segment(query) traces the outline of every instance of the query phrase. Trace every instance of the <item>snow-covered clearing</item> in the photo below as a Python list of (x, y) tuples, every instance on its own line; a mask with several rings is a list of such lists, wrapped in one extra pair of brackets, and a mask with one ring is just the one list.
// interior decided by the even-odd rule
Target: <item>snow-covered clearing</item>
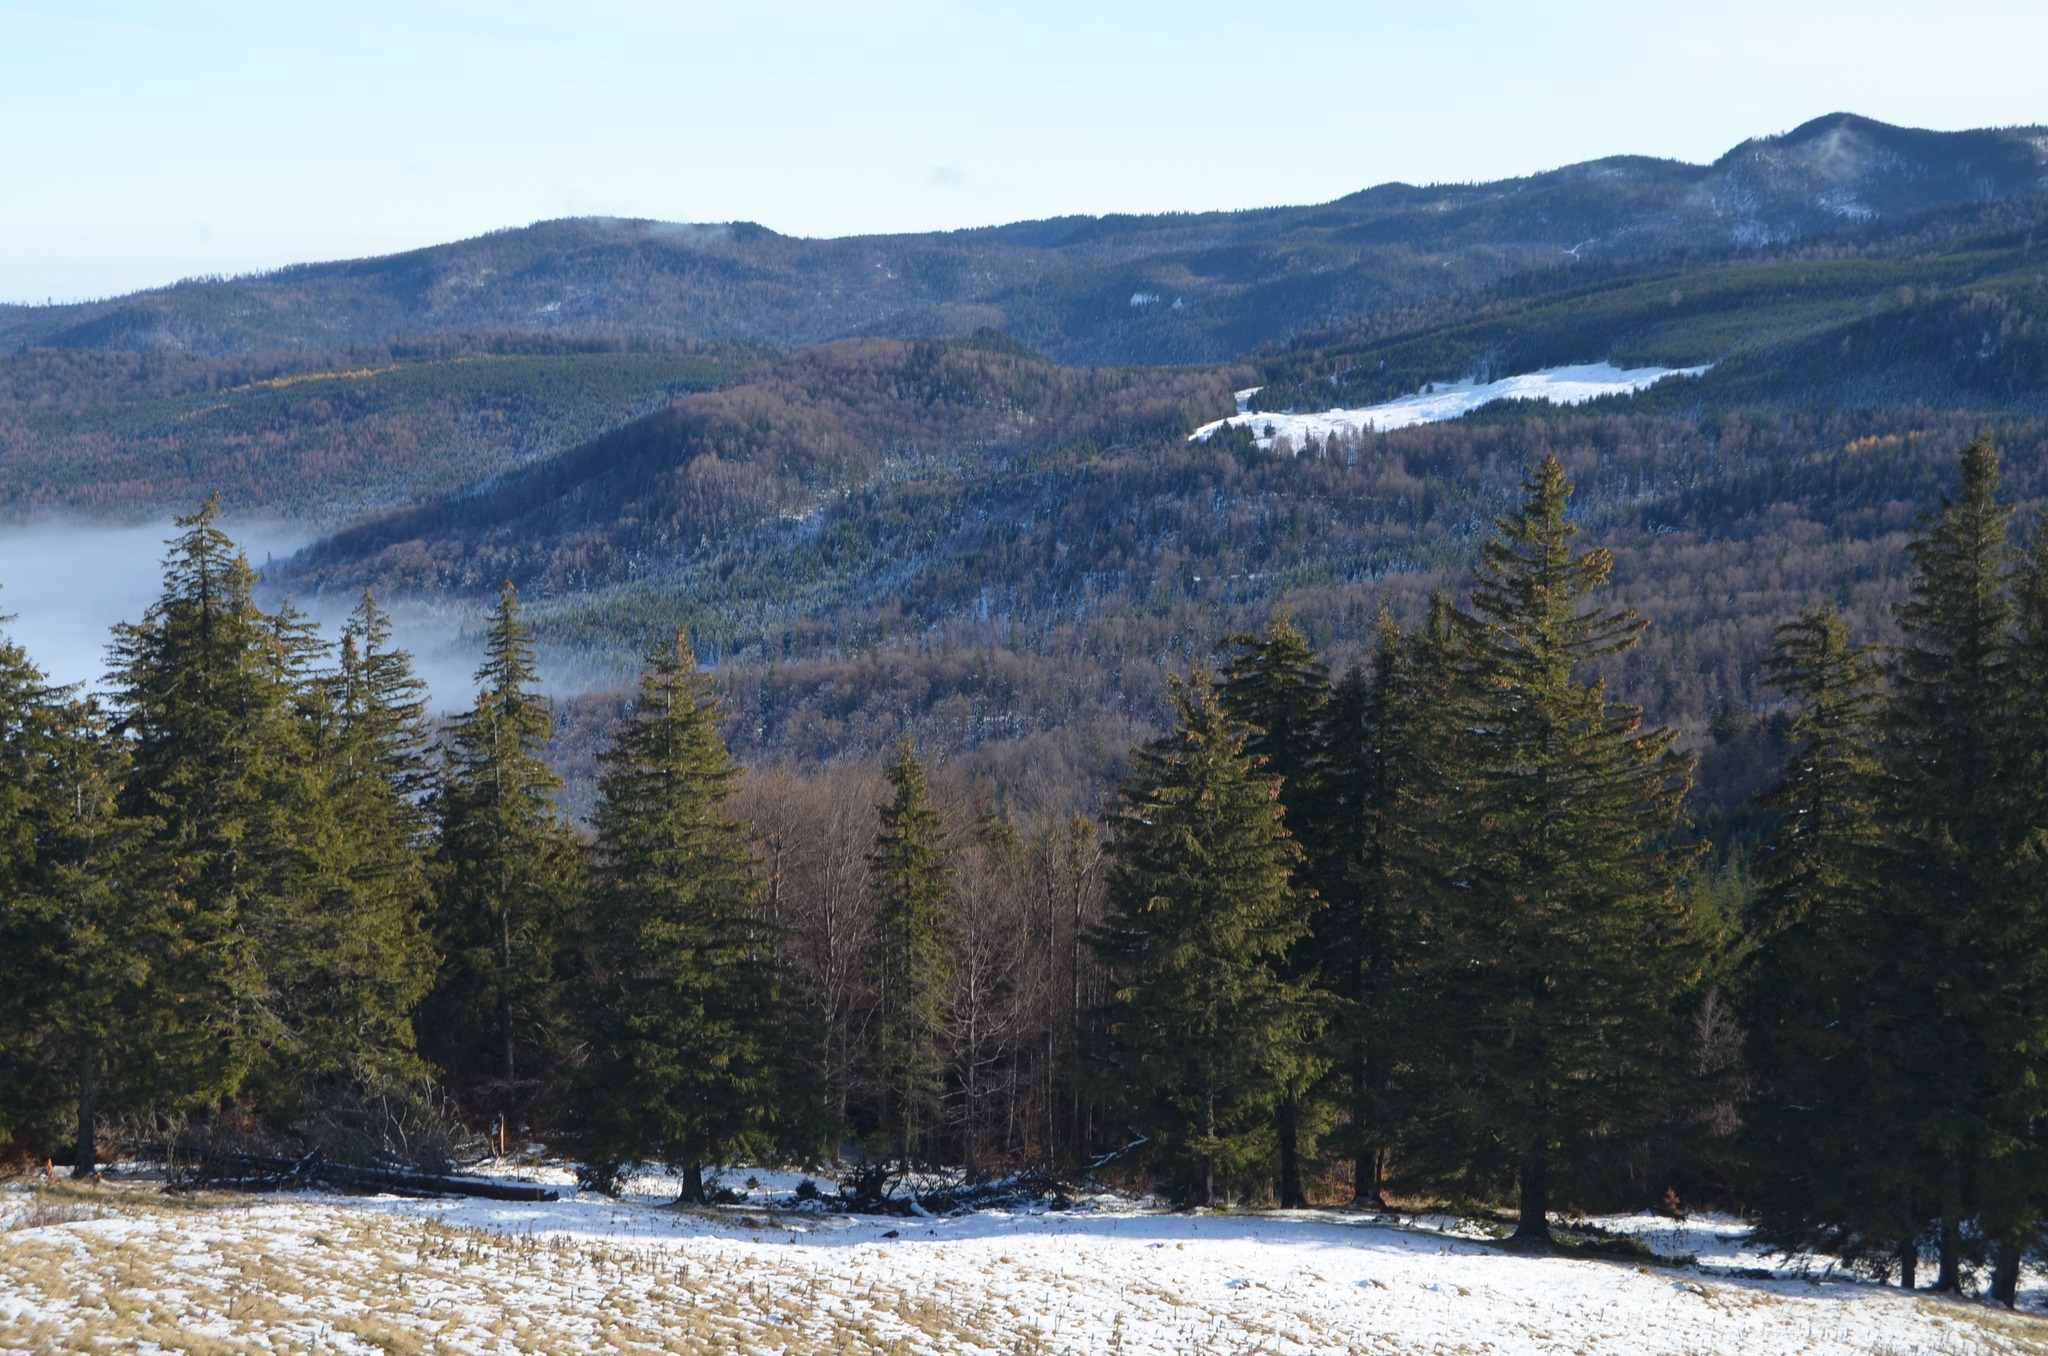
[(1205, 440), (1225, 426), (1250, 425), (1261, 448), (1269, 448), (1282, 437), (1298, 449), (1308, 435), (1323, 441), (1334, 431), (1350, 436), (1363, 431), (1387, 432), (1420, 424), (1450, 420), (1500, 400), (1547, 400), (1560, 405), (1577, 404), (1606, 396), (1632, 393), (1672, 376), (1698, 376), (1708, 370), (1709, 365), (1678, 369), (1653, 367), (1624, 369), (1604, 362), (1553, 368), (1482, 383), (1470, 378), (1446, 383), (1375, 406), (1304, 413), (1252, 413), (1244, 408), (1255, 388), (1238, 393), (1240, 413), (1204, 426), (1191, 435), (1191, 440)]
[(572, 1192), (557, 1205), (320, 1196), (176, 1199), (141, 1185), (76, 1192), (0, 1191), (0, 1350), (342, 1351), (983, 1352), (1994, 1353), (2048, 1350), (2048, 1321), (1831, 1278), (1740, 1279), (1716, 1267), (1758, 1263), (1741, 1251), (1731, 1220), (1679, 1225), (1645, 1216), (1601, 1221), (1613, 1231), (1662, 1232), (1653, 1242), (1698, 1253), (1701, 1268), (1510, 1254), (1430, 1220), (1399, 1228), (1345, 1212), (1170, 1214), (1102, 1197), (1063, 1212), (991, 1212), (954, 1219), (841, 1218), (741, 1207), (684, 1212), (642, 1195), (616, 1201)]

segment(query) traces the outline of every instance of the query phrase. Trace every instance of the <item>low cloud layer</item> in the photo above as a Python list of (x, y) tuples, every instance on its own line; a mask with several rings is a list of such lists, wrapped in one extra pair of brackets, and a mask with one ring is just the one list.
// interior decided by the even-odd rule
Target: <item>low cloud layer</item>
[[(168, 521), (121, 527), (60, 523), (0, 527), (0, 613), (10, 617), (3, 629), (54, 682), (98, 686), (106, 675), (112, 629), (118, 623), (139, 621), (161, 592), (161, 564), (176, 527)], [(437, 708), (464, 707), (474, 695), (472, 675), (482, 656), (473, 637), (473, 610), (416, 605), (393, 607), (398, 643), (413, 652), (417, 670), (428, 681)], [(260, 575), (270, 561), (283, 559), (310, 540), (302, 528), (246, 523), (226, 525)], [(332, 638), (355, 600), (324, 597), (293, 600)], [(278, 598), (266, 595), (265, 606), (276, 606)]]

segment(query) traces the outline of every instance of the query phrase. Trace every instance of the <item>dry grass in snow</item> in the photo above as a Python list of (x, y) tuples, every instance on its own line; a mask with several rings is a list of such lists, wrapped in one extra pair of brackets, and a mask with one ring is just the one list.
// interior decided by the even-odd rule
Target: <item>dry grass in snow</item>
[(0, 1351), (545, 1352), (604, 1349), (647, 1352), (910, 1353), (1478, 1353), (2048, 1352), (2048, 1321), (1851, 1282), (1743, 1281), (1696, 1270), (1504, 1253), (1477, 1241), (1363, 1223), (1341, 1215), (1176, 1215), (1122, 1208), (907, 1221), (692, 1212), (586, 1196), (547, 1206), (325, 1197), (176, 1198), (142, 1187), (0, 1191)]

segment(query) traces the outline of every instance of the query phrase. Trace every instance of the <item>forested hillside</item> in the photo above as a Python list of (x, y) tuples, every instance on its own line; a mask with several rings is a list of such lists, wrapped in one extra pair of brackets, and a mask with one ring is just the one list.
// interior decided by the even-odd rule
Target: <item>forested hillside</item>
[(1604, 277), (1525, 297), (1504, 290), (1455, 314), (1405, 322), (1373, 316), (1372, 331), (1307, 335), (1262, 363), (1266, 384), (1253, 396), (1253, 409), (1278, 410), (1370, 405), (1436, 382), (1476, 375), (1485, 378), (1604, 358), (1622, 367), (1715, 365), (1704, 381), (1639, 397), (1664, 407), (1813, 411), (1920, 403), (1998, 408), (2039, 401), (2048, 376), (2048, 200), (2037, 197), (1945, 213), (1900, 233), (1779, 251), (1768, 258), (1641, 265), (1607, 270)]
[(1338, 656), (1362, 649), (1381, 601), (1413, 620), (1429, 590), (1460, 576), (1532, 451), (1555, 451), (1579, 484), (1576, 518), (1594, 539), (1619, 549), (1618, 584), (1658, 625), (1614, 673), (1625, 691), (1711, 749), (1701, 795), (1715, 803), (1746, 789), (1759, 755), (1745, 740), (1771, 699), (1758, 670), (1770, 625), (1817, 595), (1837, 599), (1862, 635), (1885, 633), (1898, 543), (1959, 444), (1988, 416), (2013, 456), (2008, 488), (2022, 505), (2048, 498), (2041, 462), (2048, 426), (2034, 415), (1916, 407), (1838, 412), (1658, 412), (1650, 396), (1574, 410), (1499, 405), (1459, 421), (1260, 453), (1244, 435), (1189, 443), (1185, 430), (1223, 406), (1243, 371), (1080, 370), (1058, 367), (993, 336), (965, 343), (860, 341), (807, 351), (474, 492), (371, 520), (311, 548), (279, 573), (286, 586), (486, 599), (508, 577), (527, 594), (538, 632), (559, 660), (622, 676), (645, 648), (682, 626), (721, 672), (743, 757), (819, 760), (881, 753), (907, 728), (929, 747), (1097, 786), (1136, 731), (1162, 718), (1165, 676), (1280, 607)]
[(1062, 218), (940, 234), (814, 240), (786, 237), (752, 223), (692, 224), (591, 219), (555, 221), (384, 258), (300, 266), (253, 278), (197, 280), (127, 297), (59, 307), (0, 307), (0, 345), (226, 355), (378, 345), (427, 334), (504, 331), (809, 345), (841, 337), (955, 335), (992, 325), (1061, 362), (1224, 362), (1270, 341), (1413, 305), (1429, 305), (1531, 271), (1563, 281), (1587, 263), (1681, 252), (1727, 255), (1823, 235), (1857, 234), (1942, 207), (2042, 192), (2048, 143), (2039, 127), (1937, 134), (1836, 114), (1734, 148), (1710, 166), (1619, 156), (1513, 180), (1479, 185), (1379, 186), (1318, 206), (1155, 216)]
[[(1205, 413), (1225, 403), (1244, 370), (1073, 369), (1051, 364), (992, 331), (962, 342), (847, 341), (797, 353), (751, 379), (686, 399), (615, 433), (474, 492), (354, 527), (307, 552), (295, 579), (406, 588), (475, 589), (506, 577), (553, 594), (627, 581), (722, 548), (747, 556), (750, 574), (783, 593), (799, 578), (862, 590), (858, 562), (832, 558), (840, 520), (856, 519), (886, 533), (891, 522), (914, 532), (937, 528), (951, 513), (895, 514), (884, 506), (901, 494), (933, 494), (936, 482), (971, 491), (993, 470), (1037, 451), (1183, 439)], [(808, 560), (777, 571), (766, 553), (778, 544)], [(885, 542), (884, 559), (905, 562), (904, 542)]]
[(431, 341), (329, 352), (213, 358), (168, 349), (131, 353), (35, 348), (0, 356), (0, 516), (15, 520), (54, 513), (120, 518), (184, 509), (216, 491), (234, 513), (307, 519), (330, 525), (388, 506), (449, 492), (568, 448), (687, 392), (715, 385), (765, 356), (752, 350), (537, 338), (448, 336)]

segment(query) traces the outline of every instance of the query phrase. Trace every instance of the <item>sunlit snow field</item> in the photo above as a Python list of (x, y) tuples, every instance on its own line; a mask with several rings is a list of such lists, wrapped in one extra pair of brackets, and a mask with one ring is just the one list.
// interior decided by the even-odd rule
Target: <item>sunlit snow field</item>
[[(1695, 1253), (1698, 1267), (1516, 1255), (1480, 1241), (1478, 1227), (1439, 1217), (1397, 1226), (1343, 1211), (1179, 1214), (1106, 1196), (1064, 1210), (991, 1211), (954, 1219), (854, 1218), (786, 1212), (794, 1175), (759, 1173), (748, 1203), (706, 1212), (667, 1206), (670, 1182), (642, 1177), (619, 1201), (575, 1192), (564, 1170), (540, 1170), (566, 1197), (551, 1204), (324, 1196), (169, 1199), (144, 1186), (75, 1193), (0, 1191), (0, 1350), (553, 1351), (602, 1348), (684, 1352), (1524, 1352), (1677, 1353), (2016, 1352), (2048, 1350), (2048, 1320), (1841, 1279), (1816, 1264), (1748, 1253), (1735, 1220), (1616, 1217), (1590, 1223), (1644, 1236), (1659, 1253)], [(1775, 1270), (1768, 1281), (1732, 1274), (1756, 1266)], [(2023, 1296), (2023, 1310), (2042, 1304), (2038, 1285)]]
[(1204, 440), (1226, 426), (1250, 426), (1260, 447), (1269, 448), (1282, 438), (1298, 449), (1308, 435), (1323, 440), (1335, 431), (1349, 437), (1363, 431), (1388, 432), (1421, 424), (1454, 419), (1501, 400), (1544, 400), (1570, 406), (1606, 396), (1634, 393), (1673, 376), (1701, 376), (1710, 365), (1678, 369), (1653, 367), (1624, 369), (1602, 362), (1545, 369), (1488, 382), (1468, 378), (1434, 385), (1429, 389), (1374, 406), (1303, 413), (1247, 412), (1245, 404), (1258, 387), (1238, 393), (1240, 413), (1199, 428), (1190, 438)]

